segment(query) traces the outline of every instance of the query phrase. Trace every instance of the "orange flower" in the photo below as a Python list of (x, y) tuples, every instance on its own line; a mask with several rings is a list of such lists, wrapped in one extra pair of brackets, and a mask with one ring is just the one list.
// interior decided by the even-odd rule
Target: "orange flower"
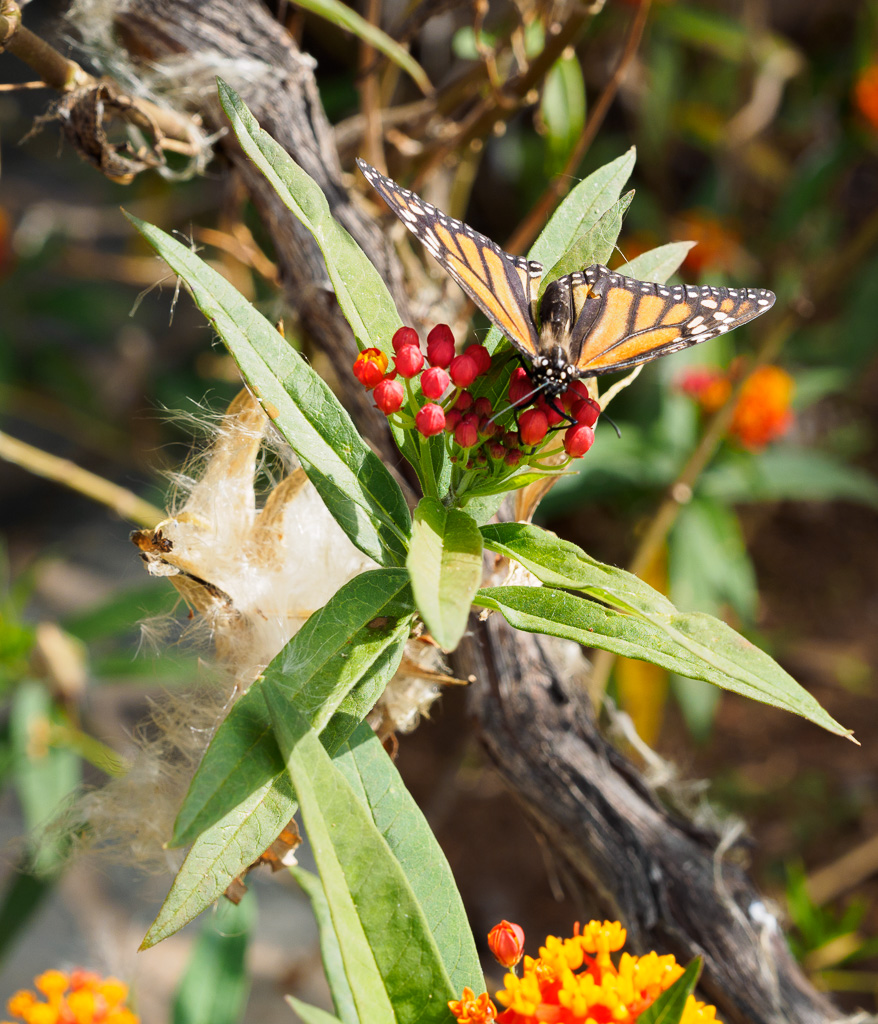
[(860, 73), (854, 86), (853, 95), (856, 107), (874, 129), (878, 130), (878, 64), (874, 64), (867, 67)]
[(688, 253), (683, 264), (686, 271), (696, 276), (706, 269), (734, 271), (740, 263), (742, 254), (740, 235), (725, 222), (713, 215), (698, 211), (688, 211), (679, 218), (677, 230), (682, 237), (697, 243)]
[(7, 1012), (29, 1024), (139, 1024), (139, 1018), (123, 1004), (128, 994), (128, 986), (114, 978), (102, 978), (97, 974), (77, 969), (68, 974), (54, 969), (45, 972), (34, 979), (35, 988), (47, 998), (45, 1002), (39, 1000), (34, 992), (22, 989), (7, 1002)]
[(496, 960), (503, 966), (507, 968), (512, 968), (520, 961), (523, 955), (524, 943), (524, 930), (518, 925), (504, 920), (492, 928), (488, 934), (488, 945)]
[(388, 366), (388, 356), (378, 348), (364, 348), (358, 355), (353, 365), (353, 371), (356, 378), (367, 388), (374, 388), (383, 378)]
[[(639, 958), (623, 952), (616, 965), (610, 955), (621, 950), (627, 934), (619, 922), (591, 921), (580, 931), (578, 925), (572, 938), (566, 939), (549, 936), (537, 959), (525, 956), (521, 978), (509, 972), (504, 979), (506, 988), (497, 993), (497, 1000), (508, 1008), (496, 1018), (497, 1024), (589, 1024), (596, 1021), (630, 1024), (682, 975), (683, 969), (672, 955), (660, 956), (653, 952)], [(471, 989), (465, 989), (462, 1001), (448, 1004), (459, 1024), (489, 1024), (495, 1011), (486, 993), (476, 999)], [(688, 996), (681, 1024), (718, 1024), (715, 1008)]]
[[(769, 365), (758, 368), (747, 378), (737, 402), (728, 434), (747, 449), (758, 450), (785, 434), (793, 422), (791, 405), (794, 389), (794, 379), (780, 367)], [(706, 413), (716, 412), (727, 401), (739, 372), (734, 364), (727, 372), (712, 368), (695, 367), (689, 370), (680, 378), (679, 387), (698, 402)]]

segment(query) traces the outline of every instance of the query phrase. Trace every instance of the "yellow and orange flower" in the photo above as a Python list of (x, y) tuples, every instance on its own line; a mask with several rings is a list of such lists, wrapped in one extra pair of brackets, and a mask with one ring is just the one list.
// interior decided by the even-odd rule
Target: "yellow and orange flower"
[[(795, 385), (792, 377), (779, 366), (769, 365), (757, 368), (747, 379), (736, 404), (728, 435), (747, 449), (758, 450), (787, 433), (794, 419), (791, 406)], [(723, 406), (728, 399), (740, 371), (734, 364), (726, 371), (700, 367), (691, 368), (680, 380), (680, 388), (697, 401), (704, 412), (713, 413)]]
[(32, 990), (19, 990), (8, 1000), (7, 1009), (10, 1015), (21, 1019), (27, 1024), (139, 1024), (139, 1017), (124, 1005), (128, 995), (128, 986), (114, 977), (103, 978), (94, 973), (78, 969), (68, 973), (57, 970), (48, 970), (34, 979), (35, 988), (46, 998), (42, 1001)]
[[(610, 954), (622, 950), (627, 934), (619, 922), (591, 921), (581, 930), (576, 926), (573, 937), (566, 939), (548, 936), (538, 958), (525, 957), (521, 978), (510, 972), (504, 977), (505, 988), (496, 994), (497, 1001), (507, 1008), (497, 1016), (494, 1003), (484, 993), (477, 998), (468, 988), (459, 1002), (450, 1002), (449, 1007), (459, 1024), (550, 1024), (589, 1024), (595, 1022), (630, 1024), (682, 975), (683, 969), (672, 955), (660, 956), (653, 952), (639, 958), (623, 952), (616, 964)], [(680, 1024), (718, 1024), (715, 1008), (689, 996)]]
[(674, 229), (679, 237), (696, 242), (695, 246), (688, 252), (682, 266), (687, 274), (698, 276), (705, 270), (734, 272), (738, 270), (745, 259), (740, 234), (725, 221), (709, 213), (694, 210), (681, 214)]

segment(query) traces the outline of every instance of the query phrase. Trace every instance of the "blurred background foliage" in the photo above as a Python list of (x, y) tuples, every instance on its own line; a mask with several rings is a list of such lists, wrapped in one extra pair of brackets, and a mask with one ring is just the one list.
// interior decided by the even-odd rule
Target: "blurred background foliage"
[[(583, 466), (545, 499), (539, 519), (604, 561), (635, 566), (683, 609), (722, 615), (778, 658), (864, 745), (855, 749), (797, 720), (633, 661), (596, 667), (645, 740), (692, 776), (709, 779), (711, 800), (743, 817), (752, 830), (754, 870), (770, 894), (787, 906), (796, 951), (814, 978), (848, 1005), (876, 1009), (878, 910), (878, 717), (875, 713), (878, 657), (878, 446), (878, 2), (862, 0), (654, 0), (647, 13), (636, 0), (610, 0), (553, 65), (526, 107), (431, 171), (425, 194), (505, 246), (557, 175), (572, 182), (636, 144), (635, 199), (627, 215), (615, 265), (674, 238), (697, 240), (682, 270), (686, 282), (770, 287), (779, 294), (776, 308), (752, 326), (649, 367), (612, 405), (621, 440), (604, 424)], [(55, 125), (27, 135), (49, 102), (45, 90), (0, 91), (0, 406), (2, 430), (164, 505), (165, 473), (184, 464), (193, 427), (167, 411), (223, 408), (237, 389), (235, 371), (187, 300), (172, 304), (173, 280), (137, 303), (164, 274), (117, 211), (120, 204), (154, 223), (187, 232), (248, 296), (278, 314), (271, 257), (251, 247), (265, 237), (224, 168), (185, 182), (143, 173), (127, 186), (108, 182), (59, 143)], [(0, 769), (11, 844), (0, 907), (0, 945), (11, 987), (26, 983), (21, 952), (47, 913), (43, 899), (65, 873), (66, 845), (56, 838), (31, 861), (26, 839), (76, 787), (121, 770), (129, 736), (156, 691), (189, 684), (198, 672), (197, 653), (175, 644), (155, 650), (141, 643), (138, 621), (159, 614), (186, 621), (169, 588), (145, 577), (123, 522), (87, 499), (0, 460), (4, 544), (0, 629)], [(400, 765), (447, 851), (479, 935), (502, 916), (559, 934), (569, 926), (543, 855), (467, 741), (462, 693), (450, 693), (414, 744), (401, 743)], [(499, 78), (546, 45), (545, 8), (492, 2), (477, 19), (470, 4), (444, 6), (414, 37), (411, 50), (440, 90), (492, 55)], [(281, 2), (271, 8), (317, 62), (317, 82), (348, 170), (358, 149), (350, 128), (360, 109), (357, 38), (328, 19)], [(644, 33), (585, 156), (574, 159), (635, 20), (646, 13)], [(405, 184), (423, 187), (420, 143), (388, 133), (388, 170)], [(38, 2), (24, 9), (28, 27), (57, 41), (65, 5)], [(514, 834), (488, 861), (473, 857), (464, 837), (487, 820), (497, 835)], [(382, 80), (394, 105), (417, 98), (413, 85), (391, 70)], [(390, 3), (368, 7), (393, 36), (409, 11)], [(0, 81), (19, 84), (34, 77), (12, 57), (0, 55)], [(307, 969), (307, 952), (279, 962), (270, 978)], [(675, 499), (667, 537), (652, 528), (668, 494)], [(195, 956), (223, 955), (216, 930), (198, 944)], [(79, 907), (74, 928), (93, 937), (102, 928)], [(247, 1019), (269, 1020), (281, 1013), (268, 998), (256, 1017), (256, 992)], [(181, 986), (175, 1020), (196, 1019)], [(161, 884), (130, 898), (152, 909)], [(97, 905), (118, 914), (122, 898), (117, 891)], [(431, 265), (432, 294), (447, 284)]]

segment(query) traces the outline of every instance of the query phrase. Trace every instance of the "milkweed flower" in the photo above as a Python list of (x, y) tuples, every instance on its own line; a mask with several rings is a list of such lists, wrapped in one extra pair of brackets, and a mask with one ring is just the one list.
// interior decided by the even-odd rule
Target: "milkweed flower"
[[(746, 380), (737, 401), (729, 429), (729, 436), (744, 447), (753, 450), (759, 450), (788, 432), (794, 420), (791, 406), (795, 385), (791, 375), (778, 366), (768, 365), (757, 368)], [(734, 364), (728, 371), (699, 367), (689, 370), (679, 381), (680, 389), (698, 402), (704, 412), (713, 413), (723, 406), (731, 393), (738, 372)]]
[(94, 973), (78, 969), (68, 973), (52, 969), (34, 978), (35, 989), (46, 998), (41, 1000), (35, 991), (19, 990), (7, 1001), (7, 1012), (28, 1024), (139, 1024), (139, 1017), (124, 1005), (128, 995), (128, 986), (114, 977), (103, 978)]
[(512, 968), (520, 961), (523, 955), (525, 937), (524, 932), (520, 925), (509, 922), (504, 919), (492, 928), (488, 934), (488, 945), (496, 960), (504, 967)]
[[(615, 1024), (633, 1024), (648, 1007), (684, 973), (673, 955), (661, 956), (654, 952), (638, 957), (623, 952), (615, 961), (612, 955), (623, 949), (627, 933), (619, 922), (591, 921), (581, 929), (577, 926), (571, 938), (547, 937), (536, 958), (525, 956), (520, 977), (510, 972), (504, 978), (505, 988), (496, 993), (496, 1000), (507, 1009), (497, 1014), (496, 1005), (484, 994), (478, 997), (467, 988), (461, 1000), (449, 1002), (449, 1007), (459, 1024), (487, 1024), (494, 1019), (499, 1024), (593, 1024), (600, 1021)], [(680, 1024), (719, 1024), (715, 1008), (689, 995)]]

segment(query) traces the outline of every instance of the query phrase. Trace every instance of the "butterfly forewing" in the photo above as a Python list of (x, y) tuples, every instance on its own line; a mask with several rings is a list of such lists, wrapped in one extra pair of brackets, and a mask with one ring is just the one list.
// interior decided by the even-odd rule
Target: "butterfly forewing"
[(357, 162), (364, 175), (394, 212), (501, 332), (525, 353), (533, 357), (538, 352), (538, 336), (533, 320), (532, 309), (543, 270), (542, 264), (507, 254), (492, 241), (461, 222), (449, 217), (408, 190), (404, 189), (359, 158)]
[(568, 344), (569, 359), (583, 377), (621, 370), (707, 340), (743, 324), (771, 308), (776, 296), (766, 289), (733, 288), (689, 285), (667, 286), (644, 282), (615, 273), (598, 264), (570, 276), (575, 318)]

